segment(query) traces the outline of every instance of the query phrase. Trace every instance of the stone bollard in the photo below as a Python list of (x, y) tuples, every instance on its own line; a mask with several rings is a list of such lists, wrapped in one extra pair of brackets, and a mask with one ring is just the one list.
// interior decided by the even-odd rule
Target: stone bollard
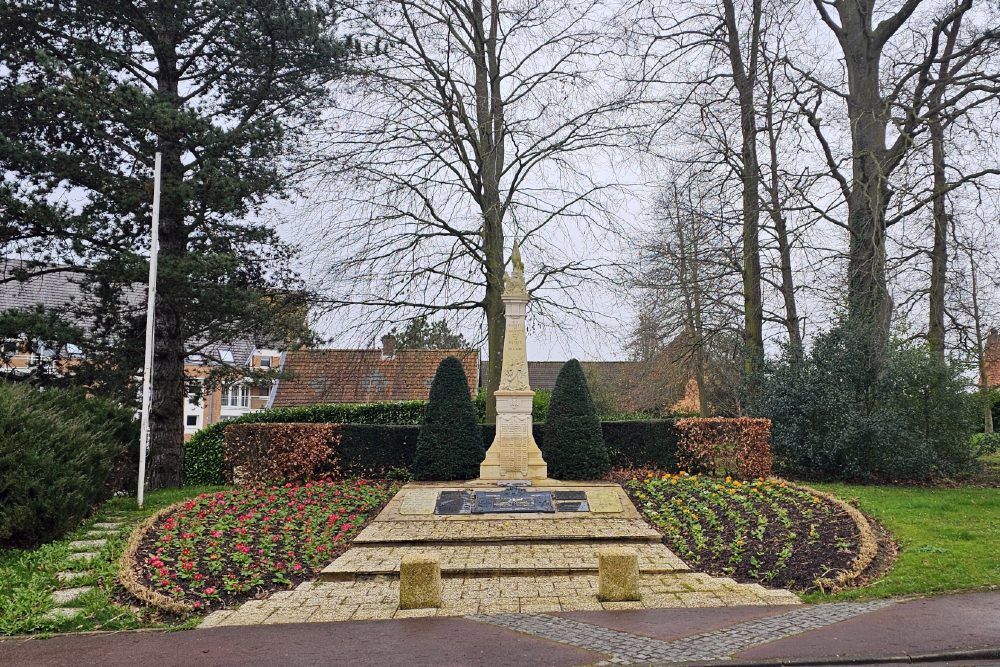
[(599, 583), (598, 596), (599, 600), (611, 602), (628, 601), (640, 601), (639, 581), (638, 553), (634, 548), (626, 547), (608, 547), (598, 550), (599, 570)]
[(400, 564), (399, 608), (402, 610), (428, 608), (437, 608), (441, 606), (441, 574), (440, 559), (438, 555), (433, 553), (404, 555)]

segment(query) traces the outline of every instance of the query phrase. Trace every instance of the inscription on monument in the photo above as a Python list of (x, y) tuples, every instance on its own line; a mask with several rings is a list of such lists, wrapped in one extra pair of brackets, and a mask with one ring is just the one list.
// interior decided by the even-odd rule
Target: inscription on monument
[(550, 513), (555, 511), (552, 492), (548, 491), (536, 492), (526, 491), (519, 487), (509, 487), (499, 492), (491, 492), (477, 491), (474, 495), (472, 514), (487, 513), (520, 513), (541, 512)]

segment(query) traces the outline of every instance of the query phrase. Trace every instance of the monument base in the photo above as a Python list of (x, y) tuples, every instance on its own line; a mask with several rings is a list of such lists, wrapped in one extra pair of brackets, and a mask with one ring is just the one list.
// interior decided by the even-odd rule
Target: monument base
[(479, 479), (484, 481), (527, 480), (535, 482), (547, 480), (547, 466), (537, 445), (532, 437), (532, 398), (535, 392), (528, 390), (497, 390), (495, 394), (497, 403), (496, 434), (480, 467)]

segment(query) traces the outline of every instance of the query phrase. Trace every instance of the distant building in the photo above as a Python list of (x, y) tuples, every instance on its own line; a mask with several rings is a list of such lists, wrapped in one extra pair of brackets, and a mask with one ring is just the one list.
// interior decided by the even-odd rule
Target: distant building
[[(67, 312), (72, 306), (80, 304), (85, 295), (80, 284), (81, 272), (67, 267), (51, 266), (23, 281), (15, 277), (20, 269), (29, 269), (26, 262), (14, 259), (0, 259), (0, 311), (15, 309), (28, 310), (41, 306), (48, 310)], [(186, 439), (201, 427), (265, 408), (272, 396), (273, 382), (260, 386), (241, 381), (203, 391), (200, 398), (190, 393), (184, 407), (184, 422)], [(209, 345), (186, 358), (184, 371), (187, 378), (201, 383), (213, 368), (222, 365), (241, 369), (260, 370), (278, 367), (281, 354), (279, 350), (256, 347), (249, 339)], [(0, 374), (23, 376), (40, 368), (54, 374), (66, 372), (75, 361), (83, 358), (81, 350), (69, 344), (64, 350), (35, 349), (24, 339), (3, 340), (5, 354), (0, 362)], [(128, 301), (144, 308), (145, 289), (142, 285), (127, 296)], [(87, 327), (90, 322), (76, 321), (80, 326)], [(57, 358), (61, 360), (58, 366), (53, 360)]]
[(287, 407), (329, 403), (355, 403), (427, 399), (432, 381), (440, 362), (447, 357), (454, 356), (461, 361), (468, 379), (470, 394), (476, 392), (476, 382), (479, 375), (479, 350), (431, 350), (409, 349), (397, 350), (393, 336), (384, 336), (382, 349), (311, 349), (290, 351), (281, 356), (280, 371), (292, 374), (292, 379), (279, 379), (267, 407)]
[(992, 388), (996, 387), (1000, 387), (1000, 332), (993, 328), (988, 334), (984, 349), (985, 373), (988, 386)]

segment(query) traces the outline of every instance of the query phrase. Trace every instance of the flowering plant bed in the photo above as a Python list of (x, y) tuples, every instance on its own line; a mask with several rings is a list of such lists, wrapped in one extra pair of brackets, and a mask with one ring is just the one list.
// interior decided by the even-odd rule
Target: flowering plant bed
[(723, 480), (682, 473), (651, 475), (627, 482), (626, 487), (647, 519), (664, 534), (666, 543), (692, 568), (737, 579), (804, 591), (816, 588), (816, 578), (829, 577), (849, 569), (859, 554), (859, 536), (856, 524), (843, 508), (828, 500), (778, 480), (758, 480), (743, 482), (728, 477)]
[(229, 490), (199, 495), (157, 521), (141, 543), (136, 556), (144, 583), (151, 589), (201, 610), (226, 606), (270, 590), (288, 588), (313, 576), (315, 571), (327, 565), (347, 547), (352, 538), (396, 490), (395, 485), (359, 480), (352, 482), (312, 482), (297, 486)]

